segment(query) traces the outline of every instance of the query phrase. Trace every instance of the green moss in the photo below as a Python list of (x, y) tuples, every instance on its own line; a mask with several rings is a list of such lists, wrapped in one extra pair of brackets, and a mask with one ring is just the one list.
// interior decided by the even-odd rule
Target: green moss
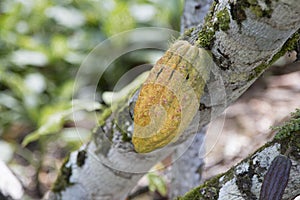
[(113, 123), (117, 126), (115, 126), (118, 131), (122, 134), (122, 141), (128, 142), (131, 141), (131, 138), (124, 129), (125, 129), (125, 127), (121, 128), (120, 125), (119, 126), (116, 120), (113, 121)]
[[(274, 143), (280, 143), (282, 154), (290, 150), (290, 156), (293, 156), (299, 159), (300, 151), (300, 109), (296, 109), (296, 111), (290, 115), (292, 116), (291, 120), (282, 126), (272, 128), (278, 131), (276, 138), (272, 141), (267, 143), (261, 147), (252, 154), (235, 166), (233, 166), (230, 170), (211, 179), (207, 181), (202, 185), (193, 189), (187, 193), (182, 197), (178, 197), (177, 200), (195, 200), (199, 199), (203, 200), (218, 199), (220, 188), (222, 186), (228, 181), (233, 179), (235, 175), (237, 185), (240, 191), (244, 191), (245, 196), (249, 197), (251, 200), (256, 198), (249, 189), (251, 188), (251, 185), (245, 185), (251, 183), (252, 183), (252, 178), (257, 172), (259, 175), (259, 171), (253, 163), (253, 156), (267, 148), (274, 145)], [(245, 173), (236, 173), (236, 166), (238, 166), (242, 163), (249, 163), (249, 170)]]
[(265, 2), (267, 7), (263, 9), (259, 4), (257, 0), (239, 0), (241, 1), (237, 1), (234, 3), (230, 3), (230, 10), (232, 19), (237, 21), (237, 23), (241, 28), (241, 23), (247, 18), (245, 10), (248, 9), (249, 9), (259, 18), (263, 17), (267, 17), (270, 18), (273, 11), (271, 8), (271, 2), (270, 0), (266, 0)]
[(262, 17), (266, 17), (270, 18), (273, 11), (271, 8), (271, 2), (270, 0), (266, 0), (265, 2), (267, 7), (264, 9), (260, 6), (257, 0), (248, 0), (248, 2), (250, 5), (250, 9), (256, 16), (260, 18)]
[(229, 23), (230, 25), (230, 15), (227, 9), (225, 8), (214, 15), (215, 7), (217, 3), (218, 2), (214, 1), (210, 9), (210, 11), (206, 17), (204, 21), (204, 23), (200, 31), (199, 32), (197, 42), (195, 43), (201, 47), (209, 49), (213, 44), (213, 42), (215, 38), (215, 32), (220, 30), (225, 31), (226, 31), (230, 28)]
[(248, 74), (246, 73), (232, 73), (231, 72), (229, 81), (232, 83), (243, 81), (247, 80), (248, 76)]
[(250, 10), (258, 17), (263, 17), (265, 13), (264, 10), (263, 11), (259, 5), (253, 5), (255, 6), (250, 6)]
[[(300, 151), (300, 131), (299, 130), (295, 132), (293, 133), (295, 133), (293, 139), (295, 140), (295, 144), (297, 145), (295, 145), (298, 149), (298, 151)], [(297, 154), (300, 155), (299, 153)]]
[(222, 30), (223, 31), (227, 31), (229, 28), (230, 18), (229, 11), (228, 13), (227, 9), (222, 9), (224, 10), (219, 11), (216, 16), (217, 16), (217, 18), (218, 28)]
[[(234, 166), (226, 172), (218, 175), (211, 179), (210, 179), (203, 184), (191, 190), (181, 197), (178, 197), (177, 200), (194, 200), (198, 199), (205, 200), (217, 199), (219, 198), (219, 194), (220, 188), (221, 187), (227, 182), (233, 179), (235, 175), (236, 176), (235, 172), (236, 166)], [(241, 161), (238, 165), (246, 161)]]
[(199, 33), (197, 43), (199, 45), (202, 47), (206, 48), (210, 48), (213, 38), (214, 40), (215, 31), (212, 29), (204, 28), (206, 29), (202, 29)]
[(291, 113), (291, 119), (287, 122), (285, 122), (282, 126), (272, 127), (271, 126), (272, 130), (278, 131), (275, 137), (275, 139), (283, 139), (288, 137), (295, 132), (296, 132), (300, 131), (300, 109), (295, 109), (297, 110), (293, 113)]
[(69, 186), (74, 184), (70, 182), (70, 178), (72, 174), (72, 170), (71, 166), (69, 167), (66, 166), (69, 161), (69, 155), (65, 160), (62, 166), (59, 174), (58, 177), (52, 187), (52, 191), (56, 193), (59, 193), (67, 188)]
[[(220, 178), (225, 175), (225, 174), (221, 174), (207, 181), (202, 185), (193, 189), (188, 192), (182, 197), (179, 197), (176, 199), (181, 200), (191, 200), (200, 199), (202, 200), (218, 199), (219, 191), (218, 193), (219, 189), (218, 186), (221, 186), (220, 182)], [(227, 178), (228, 177), (232, 177), (232, 174), (233, 170), (231, 169), (232, 170), (228, 173), (226, 173)]]
[(283, 125), (275, 127), (272, 127), (273, 130), (277, 131), (277, 135), (276, 133), (274, 140), (276, 142), (280, 142), (281, 144), (281, 152), (282, 154), (286, 154), (298, 160), (300, 159), (300, 109), (296, 109), (295, 113), (291, 113), (291, 119), (283, 124)]
[(198, 36), (199, 36), (197, 40), (197, 43), (196, 44), (201, 46), (202, 47), (206, 48), (210, 48), (211, 45), (213, 40), (214, 40), (215, 34), (215, 33), (214, 29), (211, 29), (207, 27), (205, 28), (204, 28), (200, 31)]
[(274, 55), (270, 61), (263, 63), (258, 66), (254, 69), (253, 75), (249, 77), (248, 81), (255, 79), (270, 66), (281, 57), (288, 51), (294, 50), (300, 38), (300, 33), (296, 32), (292, 37), (288, 39), (279, 52)]
[(109, 107), (105, 109), (104, 109), (101, 114), (98, 121), (99, 122), (99, 126), (100, 126), (104, 125), (107, 118), (111, 115), (112, 111), (110, 107)]
[(281, 57), (288, 51), (294, 50), (300, 38), (300, 33), (298, 32), (296, 32), (292, 37), (287, 40), (287, 42), (286, 42), (278, 53), (274, 55), (270, 63), (271, 64), (272, 64), (276, 61)]
[(204, 22), (203, 26), (199, 32), (197, 42), (196, 40), (196, 44), (200, 46), (200, 47), (207, 48), (209, 49), (212, 44), (215, 37), (215, 29), (213, 19), (213, 14), (215, 9), (216, 3), (215, 1), (214, 1), (210, 9), (210, 11), (206, 17), (204, 21)]
[(86, 156), (86, 151), (84, 150), (82, 150), (78, 152), (77, 157), (77, 158), (76, 162), (79, 167), (83, 166), (85, 162)]
[(250, 5), (247, 1), (243, 0), (241, 1), (237, 1), (234, 3), (230, 3), (230, 11), (232, 19), (235, 20), (240, 27), (241, 29), (241, 25), (242, 21), (246, 20), (247, 16), (246, 17), (245, 9), (249, 7)]
[[(230, 3), (230, 14), (226, 8), (225, 8), (214, 15), (215, 7), (218, 2), (214, 1), (210, 10), (204, 21), (203, 28), (199, 31), (198, 38), (196, 44), (202, 47), (209, 49), (213, 44), (215, 37), (215, 32), (219, 30), (226, 31), (230, 28), (230, 23), (231, 18), (235, 20), (240, 27), (243, 21), (247, 18), (245, 10), (249, 9), (258, 17), (271, 17), (272, 12), (271, 5), (271, 0), (265, 0), (267, 7), (263, 9), (259, 4), (257, 0), (241, 0), (234, 3)], [(192, 30), (188, 29), (184, 35), (187, 36), (191, 34)], [(216, 18), (218, 20), (215, 20), (215, 16)]]
[[(219, 30), (226, 31), (230, 28), (230, 21), (231, 19), (235, 20), (240, 27), (243, 21), (247, 18), (245, 10), (249, 9), (258, 17), (271, 17), (272, 12), (271, 5), (271, 1), (267, 0), (266, 1), (267, 8), (263, 8), (259, 5), (257, 0), (241, 0), (234, 3), (230, 3), (230, 14), (226, 8), (225, 8), (214, 15), (215, 7), (218, 2), (214, 1), (209, 12), (204, 21), (202, 28), (199, 32), (198, 37), (196, 44), (202, 47), (209, 49), (213, 44), (215, 37), (215, 32)], [(189, 36), (193, 30), (188, 29), (184, 36)]]
[(229, 29), (230, 17), (229, 13), (228, 13), (227, 9), (224, 9), (218, 12), (216, 15), (217, 20), (214, 20), (214, 13), (215, 7), (217, 3), (218, 2), (214, 1), (210, 9), (210, 11), (206, 17), (204, 21), (205, 21), (202, 28), (199, 33), (198, 36), (196, 43), (202, 47), (207, 48), (209, 49), (213, 44), (213, 42), (215, 38), (215, 32), (221, 29), (221, 30), (225, 31)]
[[(124, 105), (120, 105), (120, 106), (116, 111), (114, 119), (112, 122), (113, 122), (113, 127), (117, 129), (122, 135), (122, 141), (129, 142), (127, 141), (131, 141), (131, 133), (127, 131), (128, 129), (132, 124), (131, 122), (132, 120), (131, 116), (129, 115), (130, 111), (130, 107), (126, 107), (128, 106), (125, 104)], [(126, 102), (128, 102), (127, 100)]]
[(193, 27), (185, 30), (183, 35), (185, 36), (183, 37), (190, 37), (192, 32), (196, 29)]

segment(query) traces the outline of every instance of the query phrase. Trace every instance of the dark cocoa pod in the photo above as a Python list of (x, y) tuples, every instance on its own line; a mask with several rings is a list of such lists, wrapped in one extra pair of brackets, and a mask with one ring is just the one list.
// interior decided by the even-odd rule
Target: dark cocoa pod
[(278, 155), (272, 162), (264, 178), (260, 193), (260, 197), (259, 200), (281, 200), (285, 189), (288, 182), (289, 176), (290, 171), (292, 163), (290, 159), (287, 157), (282, 155)]

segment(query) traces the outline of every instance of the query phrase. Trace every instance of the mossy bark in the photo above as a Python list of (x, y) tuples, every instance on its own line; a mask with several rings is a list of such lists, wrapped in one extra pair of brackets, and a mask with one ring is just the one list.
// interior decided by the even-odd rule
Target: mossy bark
[[(196, 26), (180, 38), (193, 45), (210, 50), (215, 62), (216, 66), (207, 83), (199, 107), (200, 118), (196, 121), (192, 122), (190, 126), (176, 142), (158, 151), (147, 154), (139, 154), (135, 151), (130, 139), (133, 131), (133, 123), (129, 113), (133, 113), (131, 103), (126, 102), (120, 102), (118, 107), (111, 112), (107, 112), (101, 122), (101, 126), (95, 128), (93, 139), (83, 149), (88, 153), (82, 153), (82, 149), (71, 153), (69, 161), (62, 167), (69, 170), (63, 170), (58, 180), (64, 180), (66, 184), (61, 189), (53, 191), (54, 196), (64, 199), (107, 199), (111, 200), (124, 198), (140, 177), (145, 173), (157, 162), (163, 159), (176, 149), (179, 145), (195, 135), (195, 127), (202, 126), (208, 123), (241, 95), (271, 63), (278, 52), (283, 53), (289, 49), (283, 47), (287, 42), (300, 28), (300, 20), (299, 16), (300, 4), (295, 0), (288, 1), (284, 0), (273, 1), (265, 0), (259, 0), (259, 5), (267, 5), (268, 13), (261, 15), (256, 14), (254, 7), (256, 1), (251, 1), (250, 5), (243, 0), (232, 4), (227, 1), (216, 1), (203, 25)], [(258, 163), (242, 164), (239, 171), (232, 171), (231, 175), (241, 182), (232, 189), (239, 191), (245, 186), (241, 183), (246, 181), (245, 188), (249, 184), (259, 190), (244, 173), (245, 168), (256, 170), (252, 167)], [(285, 144), (273, 141), (267, 149), (275, 150), (272, 155), (280, 154)], [(205, 194), (209, 197), (221, 196), (223, 190), (218, 187), (213, 187)], [(217, 182), (223, 181), (226, 187), (231, 187), (231, 182), (224, 182), (228, 179), (223, 178)], [(259, 186), (259, 180), (256, 176), (252, 176)], [(246, 190), (241, 195), (248, 195), (251, 191)], [(134, 96), (132, 102), (136, 102), (136, 96)], [(259, 167), (263, 170), (267, 166)]]
[[(296, 112), (292, 114), (292, 118), (282, 126), (274, 129), (279, 130), (273, 140), (267, 143), (252, 154), (226, 172), (215, 177), (209, 180), (202, 185), (193, 189), (183, 196), (178, 198), (178, 200), (197, 200), (228, 199), (226, 200), (235, 199), (259, 199), (262, 184), (266, 174), (269, 169), (272, 162), (278, 155), (285, 155), (292, 161), (292, 166), (290, 171), (289, 180), (282, 199), (292, 199), (300, 194), (300, 114), (300, 110), (296, 110)], [(281, 177), (273, 177), (275, 180)]]

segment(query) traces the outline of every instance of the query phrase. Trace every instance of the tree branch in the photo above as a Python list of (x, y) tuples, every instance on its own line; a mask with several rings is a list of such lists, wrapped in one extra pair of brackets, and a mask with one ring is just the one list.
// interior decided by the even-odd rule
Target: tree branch
[[(276, 174), (266, 176), (267, 172), (272, 170), (278, 173), (282, 171), (287, 170), (286, 165), (282, 164), (277, 166), (271, 163), (278, 155), (286, 155), (292, 163), (289, 174), (289, 176), (284, 174), (285, 178), (288, 178), (288, 183), (286, 187), (282, 198), (283, 200), (292, 199), (300, 194), (300, 147), (299, 149), (300, 141), (300, 110), (297, 110), (292, 116), (289, 122), (285, 123), (282, 127), (277, 128), (278, 132), (274, 139), (260, 148), (254, 153), (226, 172), (216, 177), (209, 180), (202, 185), (192, 190), (183, 197), (177, 198), (181, 200), (200, 199), (216, 199), (220, 200), (237, 199), (259, 199), (263, 182), (264, 182), (264, 193), (270, 194), (273, 191), (278, 191), (280, 187), (284, 185), (283, 178)], [(264, 197), (263, 199), (276, 199), (274, 198), (268, 198)], [(272, 185), (272, 189), (267, 185)], [(264, 180), (268, 178), (268, 182)], [(271, 190), (268, 192), (265, 190)]]
[(176, 142), (162, 149), (146, 154), (139, 154), (135, 152), (130, 140), (133, 128), (133, 124), (129, 114), (132, 110), (126, 102), (120, 103), (118, 108), (110, 115), (102, 126), (97, 128), (92, 141), (81, 149), (72, 153), (62, 168), (61, 173), (54, 186), (51, 198), (56, 199), (108, 199), (112, 200), (124, 198), (142, 175), (146, 172), (158, 161), (166, 157), (179, 145), (195, 134), (195, 128), (206, 124), (213, 118), (222, 112), (231, 102), (235, 101), (276, 58), (289, 49), (294, 40), (287, 41), (291, 36), (295, 40), (300, 36), (294, 33), (300, 28), (299, 10), (300, 6), (296, 0), (261, 1), (257, 2), (236, 1), (236, 3), (230, 3), (226, 1), (215, 2), (203, 26), (195, 28), (185, 32), (181, 39), (189, 41), (193, 45), (210, 49), (217, 67), (213, 71), (201, 100), (199, 111), (201, 113), (200, 118), (195, 120)]
[(184, 10), (181, 19), (181, 33), (185, 32), (184, 31), (193, 27), (201, 25), (204, 21), (204, 19), (208, 12), (210, 7), (211, 7), (213, 0), (187, 0), (185, 1)]

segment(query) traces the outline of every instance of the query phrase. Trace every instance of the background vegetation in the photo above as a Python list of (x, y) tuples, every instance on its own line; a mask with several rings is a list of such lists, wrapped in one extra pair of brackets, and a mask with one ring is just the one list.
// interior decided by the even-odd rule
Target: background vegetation
[[(80, 115), (75, 127), (72, 114), (72, 104), (73, 87), (76, 74), (83, 60), (96, 45), (107, 38), (123, 31), (141, 27), (162, 27), (174, 30), (179, 30), (183, 0), (82, 0), (1, 0), (0, 5), (0, 160), (6, 162), (20, 180), (25, 189), (26, 199), (40, 199), (55, 180), (59, 169), (64, 159), (70, 151), (77, 149), (84, 142), (88, 141), (94, 124), (91, 115), (102, 111), (105, 106), (102, 101), (101, 96), (104, 91), (112, 90), (119, 79), (126, 71), (140, 64), (154, 62), (152, 51), (141, 51), (118, 58), (109, 68), (99, 82), (97, 90), (98, 94), (95, 102), (77, 101), (73, 105)], [(270, 132), (269, 126), (280, 124), (289, 113), (300, 107), (299, 63), (292, 66), (273, 67), (260, 78), (235, 104), (228, 108), (224, 127), (223, 121), (218, 119), (211, 123), (208, 129), (206, 141), (207, 152), (205, 159), (206, 164), (203, 170), (203, 178), (207, 179), (226, 170), (273, 137), (274, 133)], [(163, 195), (167, 193), (167, 188), (165, 183), (157, 174), (151, 173), (147, 175), (148, 181), (143, 180), (146, 190), (157, 191)], [(86, 95), (88, 88), (78, 92), (78, 96)], [(119, 44), (124, 48), (128, 47), (128, 41), (123, 41)], [(282, 60), (277, 65), (283, 65), (289, 61)], [(221, 126), (222, 133), (213, 129)], [(295, 59), (288, 58), (290, 63)], [(153, 196), (143, 199), (153, 199)], [(163, 41), (162, 37), (156, 40)]]
[[(89, 121), (90, 103), (81, 101), (75, 104), (75, 109), (82, 110), (82, 120), (77, 131), (72, 120), (72, 106), (71, 102), (75, 75), (85, 57), (97, 44), (109, 37), (120, 32), (140, 27), (164, 27), (179, 31), (182, 0), (167, 1), (163, 0), (111, 0), (107, 1), (99, 0), (2, 0), (0, 4), (0, 153), (0, 159), (5, 161), (17, 175), (26, 189), (28, 198), (40, 198), (49, 188), (55, 179), (57, 171), (63, 159), (69, 151), (77, 149), (83, 141), (87, 141), (90, 136), (90, 131), (94, 124)], [(115, 62), (100, 81), (97, 89), (100, 96), (103, 91), (111, 90), (120, 76), (136, 64), (153, 62), (148, 56), (123, 56)], [(100, 113), (103, 107), (100, 97), (97, 102), (93, 102)], [(122, 45), (127, 46), (126, 40)], [(76, 130), (82, 137), (78, 137)]]

